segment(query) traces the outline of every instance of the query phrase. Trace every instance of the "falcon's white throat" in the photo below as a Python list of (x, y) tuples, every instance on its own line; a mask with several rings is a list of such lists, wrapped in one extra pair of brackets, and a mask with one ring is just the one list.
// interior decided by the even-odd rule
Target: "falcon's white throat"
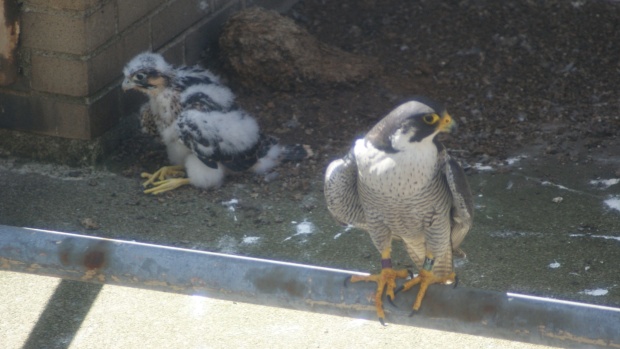
[(363, 139), (356, 141), (354, 151), (357, 162), (360, 180), (370, 187), (383, 187), (388, 183), (396, 184), (401, 190), (412, 191), (422, 188), (435, 176), (437, 169), (437, 163), (438, 151), (437, 147), (433, 142), (433, 137), (428, 137), (419, 142), (408, 142), (397, 153), (387, 153), (374, 147), (371, 142)]

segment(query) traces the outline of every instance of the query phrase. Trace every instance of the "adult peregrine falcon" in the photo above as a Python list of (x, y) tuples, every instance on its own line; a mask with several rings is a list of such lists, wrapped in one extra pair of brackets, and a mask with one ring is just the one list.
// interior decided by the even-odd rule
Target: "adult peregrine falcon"
[[(125, 77), (122, 86), (124, 90), (134, 89), (148, 96), (150, 101), (140, 109), (143, 132), (158, 136), (166, 146), (168, 157), (173, 166), (166, 166), (151, 174), (146, 172), (141, 175), (148, 180), (142, 185), (151, 187), (144, 191), (148, 194), (157, 194), (189, 184), (202, 188), (209, 188), (221, 185), (226, 172), (250, 170), (258, 174), (266, 173), (282, 161), (298, 161), (309, 155), (309, 149), (300, 145), (280, 145), (276, 139), (262, 134), (255, 119), (236, 104), (234, 95), (227, 87), (222, 85), (218, 77), (207, 70), (198, 66), (173, 67), (166, 62), (160, 54), (145, 52), (134, 57), (123, 70)], [(177, 178), (186, 174), (187, 178)]]
[[(383, 325), (385, 317), (382, 305), (382, 295), (384, 291), (391, 301), (398, 292), (420, 284), (420, 289), (413, 307), (414, 312), (418, 310), (428, 285), (436, 283), (457, 283), (456, 276), (453, 270), (453, 251), (457, 250), (472, 225), (473, 215), (473, 200), (464, 172), (458, 163), (449, 156), (445, 148), (435, 137), (442, 132), (450, 132), (456, 124), (442, 105), (423, 98), (419, 98), (398, 106), (371, 129), (364, 138), (357, 140), (347, 155), (332, 162), (326, 170), (324, 191), (328, 209), (338, 221), (367, 230), (376, 248), (381, 252), (381, 274), (366, 276), (351, 276), (350, 282), (365, 281), (377, 282), (375, 301), (379, 319)], [(402, 239), (408, 253), (419, 271), (418, 275), (396, 290), (396, 278), (408, 278), (408, 270), (392, 270), (391, 255), (391, 245), (394, 238)]]

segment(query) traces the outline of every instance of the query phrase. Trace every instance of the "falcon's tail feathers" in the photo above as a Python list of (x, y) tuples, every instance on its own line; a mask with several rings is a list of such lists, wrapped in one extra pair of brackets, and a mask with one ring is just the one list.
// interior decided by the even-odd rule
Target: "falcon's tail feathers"
[(287, 145), (279, 144), (276, 138), (269, 136), (262, 136), (258, 153), (259, 157), (257, 162), (252, 168), (255, 173), (262, 174), (267, 172), (282, 162), (298, 162), (308, 158), (313, 155), (312, 149), (307, 145), (295, 144), (297, 145)]

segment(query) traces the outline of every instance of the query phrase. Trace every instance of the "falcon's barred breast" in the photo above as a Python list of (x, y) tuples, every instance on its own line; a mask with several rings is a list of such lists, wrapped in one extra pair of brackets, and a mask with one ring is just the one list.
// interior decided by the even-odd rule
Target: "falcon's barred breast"
[(384, 315), (381, 305), (381, 297), (385, 288), (388, 297), (394, 297), (394, 279), (407, 276), (406, 272), (391, 269), (391, 245), (394, 238), (402, 239), (408, 253), (420, 272), (420, 276), (406, 283), (406, 290), (419, 282), (423, 285), (413, 310), (419, 308), (427, 284), (454, 282), (452, 251), (458, 248), (471, 226), (473, 218), (473, 201), (465, 176), (458, 162), (450, 157), (445, 148), (435, 137), (441, 132), (450, 132), (455, 124), (443, 106), (422, 97), (401, 105), (388, 114), (361, 139), (357, 140), (347, 155), (332, 162), (327, 169), (325, 177), (325, 195), (328, 208), (337, 220), (367, 230), (374, 244), (382, 255), (382, 271), (379, 276), (361, 277), (351, 277), (352, 281), (378, 281), (376, 304), (379, 317), (383, 321)]

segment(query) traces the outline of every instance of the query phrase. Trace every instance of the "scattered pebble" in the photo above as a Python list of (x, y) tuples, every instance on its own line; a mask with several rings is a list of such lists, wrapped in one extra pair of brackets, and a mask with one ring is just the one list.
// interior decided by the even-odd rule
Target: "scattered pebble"
[(271, 182), (277, 179), (277, 178), (281, 175), (276, 171), (269, 173), (264, 176), (264, 181), (267, 182)]
[(563, 197), (556, 197), (551, 200), (555, 203), (560, 203), (564, 200)]
[(100, 225), (95, 221), (91, 218), (85, 218), (80, 221), (80, 222), (83, 227), (89, 230), (96, 230), (100, 228)]

